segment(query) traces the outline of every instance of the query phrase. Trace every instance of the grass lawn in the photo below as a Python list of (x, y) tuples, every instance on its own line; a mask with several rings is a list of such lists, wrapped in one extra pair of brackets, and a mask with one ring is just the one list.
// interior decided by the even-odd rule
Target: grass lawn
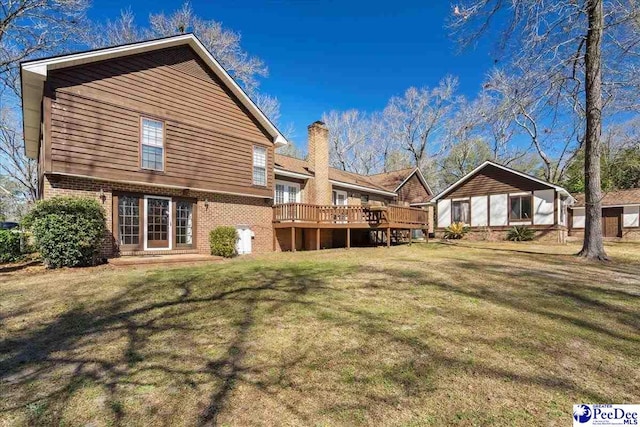
[(491, 425), (570, 425), (573, 403), (640, 403), (640, 244), (611, 244), (606, 248), (614, 260), (606, 264), (592, 264), (572, 257), (578, 246), (465, 242), (458, 244), (433, 243), (399, 247), (264, 255), (208, 265), (168, 267), (116, 268), (105, 266), (87, 269), (48, 271), (34, 267), (0, 273), (0, 425), (172, 425), (392, 425), (396, 426)]

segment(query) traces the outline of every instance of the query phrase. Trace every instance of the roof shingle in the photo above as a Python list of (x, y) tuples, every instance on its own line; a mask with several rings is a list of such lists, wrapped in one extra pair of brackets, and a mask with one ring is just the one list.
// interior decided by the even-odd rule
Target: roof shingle
[[(632, 188), (634, 189), (617, 190), (602, 192), (603, 196), (602, 201), (602, 206), (614, 206), (627, 205), (640, 204), (640, 188)], [(574, 207), (585, 207), (585, 197), (584, 193), (583, 193), (573, 195), (576, 200)]]
[[(388, 186), (382, 185), (374, 180), (375, 175), (371, 176), (362, 175), (333, 168), (329, 169), (329, 179), (340, 182), (364, 187), (379, 191), (394, 192), (395, 187), (391, 188)], [(275, 154), (275, 167), (292, 172), (310, 176), (314, 176), (314, 172), (311, 166), (307, 161), (279, 154)]]

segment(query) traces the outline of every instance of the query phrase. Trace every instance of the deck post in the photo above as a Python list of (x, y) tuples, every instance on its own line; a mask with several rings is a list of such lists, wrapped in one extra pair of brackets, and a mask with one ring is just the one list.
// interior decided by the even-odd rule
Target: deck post
[(320, 250), (320, 228), (317, 228), (316, 231), (316, 250)]
[(296, 242), (295, 235), (295, 227), (291, 227), (291, 251), (294, 252), (296, 251), (296, 247), (295, 242)]
[(412, 244), (412, 238), (413, 232), (412, 234), (412, 229), (407, 230), (409, 231), (409, 246), (413, 245)]
[(275, 252), (277, 248), (277, 238), (276, 234), (277, 232), (277, 228), (273, 227), (272, 229), (273, 233), (273, 251)]
[(387, 248), (390, 248), (391, 244), (391, 229), (389, 226), (387, 229)]
[(346, 230), (346, 243), (347, 249), (350, 249), (351, 243), (351, 230), (352, 229), (348, 228)]

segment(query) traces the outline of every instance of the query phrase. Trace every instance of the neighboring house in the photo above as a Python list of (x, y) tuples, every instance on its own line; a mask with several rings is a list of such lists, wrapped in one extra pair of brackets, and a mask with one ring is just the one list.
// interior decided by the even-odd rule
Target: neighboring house
[(537, 238), (565, 242), (567, 228), (567, 209), (574, 201), (573, 197), (563, 188), (529, 175), (487, 160), (481, 165), (433, 198), (433, 202), (437, 203), (437, 222), (436, 235), (442, 235), (445, 228), (455, 222), (461, 222), (470, 226), (470, 238), (504, 238), (508, 229), (516, 225), (525, 225), (534, 230)]
[(361, 175), (340, 170), (329, 166), (329, 153), (328, 130), (324, 124), (318, 121), (308, 127), (308, 161), (275, 154), (275, 205), (276, 248), (287, 250), (312, 249), (374, 244), (383, 242), (388, 243), (395, 239), (407, 239), (406, 231), (427, 229), (431, 211), (422, 209), (433, 195), (421, 172), (416, 168), (375, 175)]
[[(640, 188), (621, 190), (603, 192), (602, 205), (602, 232), (604, 237), (617, 238), (622, 238), (632, 240), (636, 240), (640, 239)], [(582, 238), (584, 236), (585, 220), (585, 198), (584, 194), (575, 195), (576, 203), (570, 207), (569, 216), (569, 236)]]
[[(25, 150), (27, 156), (38, 161), (40, 198), (48, 198), (60, 195), (86, 196), (100, 200), (106, 212), (108, 235), (102, 248), (103, 256), (143, 254), (209, 252), (209, 232), (218, 225), (231, 225), (239, 230), (238, 250), (242, 253), (287, 249), (277, 244), (275, 231), (286, 218), (276, 218), (279, 210), (273, 207), (274, 193), (278, 203), (295, 200), (324, 205), (355, 203), (356, 193), (389, 204), (397, 199), (396, 191), (349, 174), (329, 170), (327, 160), (319, 160), (313, 172), (297, 175), (294, 167), (276, 176), (274, 148), (287, 143), (286, 139), (193, 35), (188, 34), (21, 63)], [(298, 217), (293, 218), (297, 226), (324, 228), (353, 226), (389, 230), (391, 225), (409, 229), (426, 227), (427, 221), (423, 210), (393, 207), (392, 212), (363, 210), (359, 216), (323, 209), (322, 214), (303, 224)], [(308, 187), (314, 190), (308, 199), (300, 199)], [(327, 246), (335, 246), (337, 242), (327, 239)], [(321, 130), (326, 140), (326, 129)]]

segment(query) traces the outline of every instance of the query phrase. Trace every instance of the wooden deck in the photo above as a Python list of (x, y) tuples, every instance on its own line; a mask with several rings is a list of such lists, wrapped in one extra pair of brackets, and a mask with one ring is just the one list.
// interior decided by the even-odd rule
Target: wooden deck
[[(428, 220), (428, 211), (422, 209), (400, 206), (377, 206), (373, 205), (351, 206), (319, 205), (296, 203), (274, 205), (273, 212), (274, 235), (273, 250), (277, 249), (277, 230), (290, 229), (287, 245), (295, 252), (297, 244), (296, 230), (302, 229), (305, 239), (309, 238), (309, 245), (316, 250), (321, 249), (321, 230), (344, 230), (344, 247), (351, 248), (352, 231), (359, 230), (369, 230), (369, 239), (379, 243), (384, 242), (388, 248), (393, 242), (397, 243), (403, 241), (411, 244), (413, 229), (427, 230), (429, 225)], [(313, 229), (313, 235), (309, 235), (309, 229)], [(303, 242), (304, 247), (308, 245)]]
[(289, 203), (274, 206), (274, 213), (273, 222), (275, 228), (337, 228), (402, 229), (428, 229), (428, 212), (422, 209), (398, 206), (348, 206), (318, 205), (298, 203)]

